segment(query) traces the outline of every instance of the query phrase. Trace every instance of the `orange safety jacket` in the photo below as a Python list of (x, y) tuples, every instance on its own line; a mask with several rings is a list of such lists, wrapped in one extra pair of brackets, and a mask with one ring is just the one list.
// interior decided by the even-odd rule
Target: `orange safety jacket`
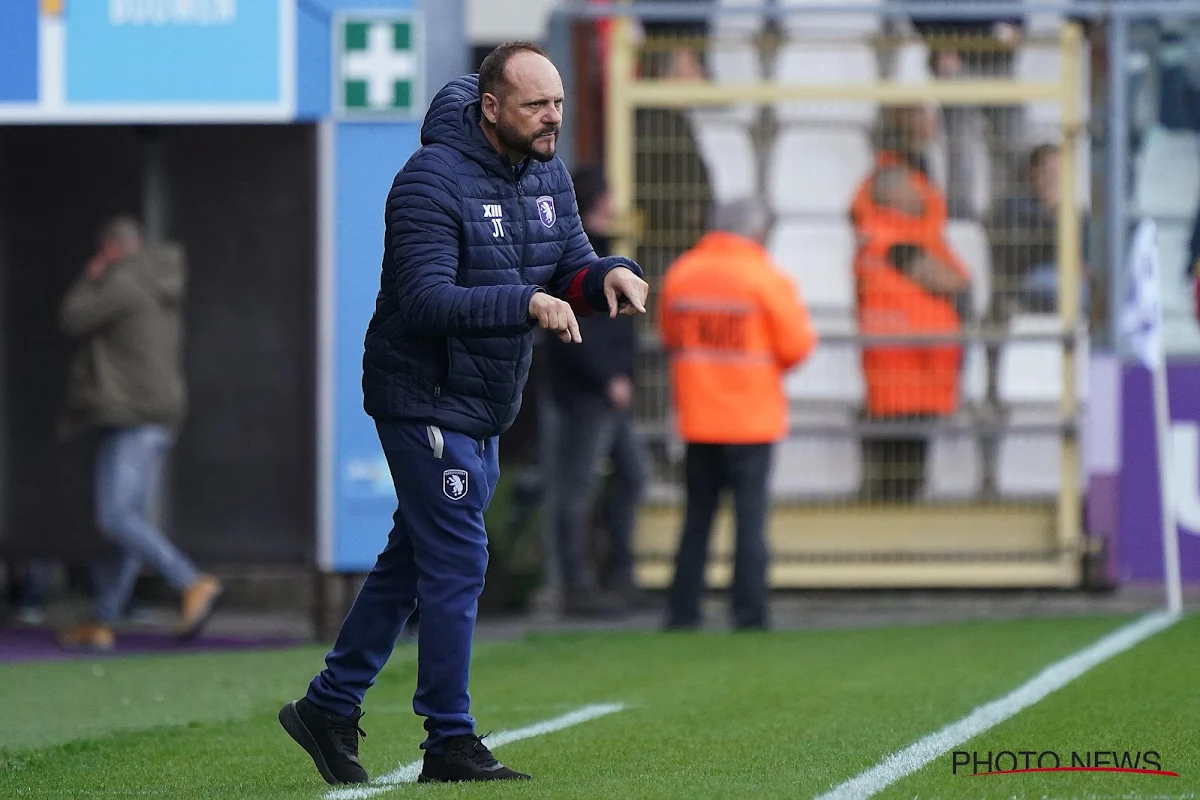
[(754, 444), (778, 441), (788, 431), (787, 403), (782, 380), (784, 373), (804, 360), (813, 350), (818, 340), (796, 285), (774, 265), (766, 249), (750, 239), (724, 232), (710, 232), (668, 269), (659, 300), (659, 324), (664, 344), (669, 354), (673, 396), (680, 436), (688, 443)]
[[(962, 323), (952, 304), (905, 276), (888, 259), (889, 250), (896, 244), (911, 244), (952, 265), (966, 278), (969, 274), (943, 237), (947, 215), (945, 199), (920, 171), (910, 168), (910, 178), (922, 196), (924, 212), (919, 218), (875, 203), (871, 193), (874, 176), (862, 184), (852, 205), (851, 213), (859, 239), (855, 265), (860, 333), (865, 335), (910, 334), (958, 334)], [(958, 410), (961, 363), (961, 346), (949, 344), (917, 346), (899, 345), (864, 347), (862, 360), (867, 390), (867, 411), (872, 418), (927, 414), (948, 415)], [(897, 153), (885, 152), (878, 155), (877, 170), (907, 164)]]

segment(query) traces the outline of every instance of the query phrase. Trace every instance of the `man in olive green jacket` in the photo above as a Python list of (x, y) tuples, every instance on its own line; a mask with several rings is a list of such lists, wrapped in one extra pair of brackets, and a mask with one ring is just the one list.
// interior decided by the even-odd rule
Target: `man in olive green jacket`
[(120, 546), (123, 555), (113, 568), (99, 571), (94, 618), (62, 633), (59, 641), (68, 646), (108, 649), (114, 645), (112, 626), (129, 598), (141, 566), (148, 563), (182, 594), (182, 611), (177, 633), (184, 638), (196, 635), (210, 616), (222, 589), (215, 577), (202, 574), (148, 519), (149, 505), (158, 493), (166, 458), (185, 413), (186, 391), (181, 362), (183, 305), (186, 278), (185, 255), (177, 245), (144, 246), (137, 221), (122, 217), (110, 221), (102, 230), (99, 250), (69, 290), (60, 310), (60, 326), (77, 347), (68, 372), (66, 410), (60, 431), (65, 438), (92, 431), (99, 435), (95, 480), (96, 521), (102, 532)]

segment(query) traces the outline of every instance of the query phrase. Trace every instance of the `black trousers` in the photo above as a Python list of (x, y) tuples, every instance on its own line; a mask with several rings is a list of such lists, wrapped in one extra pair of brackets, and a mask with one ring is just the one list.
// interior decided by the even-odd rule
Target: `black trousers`
[(765, 526), (769, 500), (769, 481), (773, 444), (728, 445), (708, 444), (688, 444), (686, 454), (686, 499), (684, 524), (675, 560), (675, 573), (670, 592), (668, 625), (675, 627), (693, 627), (700, 623), (700, 606), (713, 522), (723, 491), (728, 488), (733, 492), (736, 521), (735, 564), (732, 586), (732, 614), (735, 627), (758, 627), (767, 625), (767, 595), (766, 578), (768, 554), (765, 538)]
[(607, 457), (612, 460), (616, 482), (615, 490), (607, 498), (606, 516), (610, 535), (608, 568), (601, 583), (611, 588), (624, 589), (633, 585), (632, 538), (646, 479), (644, 447), (631, 412), (614, 410), (603, 397), (583, 395), (559, 407), (563, 422), (559, 434), (559, 449), (556, 472), (558, 554), (564, 590), (579, 591), (594, 588), (597, 582), (587, 551), (588, 523), (596, 500), (601, 462)]

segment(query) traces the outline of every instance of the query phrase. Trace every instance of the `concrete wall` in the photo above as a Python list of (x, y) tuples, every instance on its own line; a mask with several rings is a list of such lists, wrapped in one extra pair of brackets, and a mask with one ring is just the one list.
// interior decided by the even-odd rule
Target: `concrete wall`
[(467, 0), (466, 27), (467, 37), (471, 45), (493, 44), (512, 39), (523, 39), (537, 41), (545, 41), (550, 12), (560, 4), (560, 0)]

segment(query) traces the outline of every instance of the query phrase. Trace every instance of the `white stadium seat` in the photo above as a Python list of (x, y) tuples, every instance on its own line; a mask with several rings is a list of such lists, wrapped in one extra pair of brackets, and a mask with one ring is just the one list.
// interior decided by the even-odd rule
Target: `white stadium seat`
[(763, 81), (763, 76), (758, 51), (752, 41), (732, 40), (718, 40), (709, 46), (707, 58), (713, 81), (719, 84), (750, 85)]
[[(744, 13), (736, 14), (716, 15), (713, 19), (713, 34), (710, 38), (707, 53), (708, 68), (714, 82), (718, 83), (739, 85), (756, 84), (764, 79), (758, 47), (754, 39), (762, 30), (765, 21), (761, 15)], [(705, 109), (708, 114), (748, 124), (752, 123), (757, 113), (757, 107), (750, 104), (738, 104), (730, 107)], [(762, 6), (762, 0), (722, 0), (722, 6)]]
[[(882, 18), (879, 14), (861, 13), (828, 14), (800, 12), (784, 16), (781, 21), (783, 29), (791, 39), (823, 39), (856, 37), (865, 38), (876, 34), (881, 30)], [(878, 5), (882, 0), (780, 0), (779, 5), (783, 8), (801, 8), (805, 6), (822, 6), (826, 7), (840, 5), (853, 6)]]
[[(874, 50), (865, 43), (832, 43), (819, 42), (786, 45), (778, 52), (774, 80), (781, 84), (830, 84), (839, 83), (870, 84), (879, 81), (878, 64)], [(776, 104), (776, 117), (780, 122), (839, 123), (866, 127), (874, 123), (878, 112), (878, 105), (871, 101), (787, 101)]]
[(1194, 218), (1200, 196), (1200, 136), (1191, 131), (1173, 131), (1156, 125), (1147, 135), (1141, 151), (1137, 155), (1133, 210), (1135, 215), (1184, 221), (1190, 224)]
[(974, 306), (976, 313), (981, 315), (986, 313), (990, 300), (992, 277), (991, 252), (988, 236), (982, 224), (975, 220), (953, 219), (948, 222), (946, 229), (946, 240), (971, 273)]
[(933, 79), (929, 67), (930, 51), (928, 47), (923, 41), (914, 40), (903, 43), (897, 51), (891, 70), (891, 77), (895, 82), (905, 84), (920, 84), (927, 83)]
[(1200, 354), (1200, 329), (1197, 325), (1194, 308), (1194, 294), (1189, 280), (1184, 273), (1190, 256), (1191, 222), (1165, 221), (1157, 225), (1157, 243), (1160, 267), (1160, 295), (1164, 317), (1163, 338), (1164, 344), (1169, 355), (1184, 355), (1193, 357)]
[[(1018, 80), (1040, 82), (1059, 82), (1062, 76), (1062, 50), (1056, 41), (1065, 23), (1062, 14), (1046, 13), (1028, 14), (1025, 28), (1026, 36), (1031, 40), (1020, 46), (1016, 54), (1014, 73)], [(1061, 126), (1061, 104), (1056, 101), (1036, 101), (1026, 104), (1026, 122), (1030, 130), (1044, 136), (1044, 130)], [(1078, 100), (1084, 122), (1088, 119), (1090, 112), (1090, 57), (1086, 40), (1082, 43), (1079, 67), (1080, 83)]]
[(926, 464), (925, 498), (929, 500), (964, 500), (976, 495), (981, 490), (983, 474), (981, 445), (977, 437), (966, 433), (947, 433), (934, 435), (930, 440)]
[(855, 293), (853, 267), (854, 251), (854, 232), (849, 222), (842, 220), (816, 221), (795, 221), (781, 220), (775, 225), (767, 246), (777, 263), (798, 283), (807, 307), (815, 312), (834, 311), (849, 314), (855, 307)]
[[(822, 340), (808, 360), (800, 367), (791, 371), (785, 379), (786, 392), (793, 404), (802, 407), (814, 405), (856, 407), (861, 406), (865, 392), (860, 349), (858, 345), (848, 342), (830, 342)], [(818, 326), (818, 334), (846, 334), (856, 331), (855, 319), (848, 315), (824, 320)]]
[[(794, 433), (778, 443), (774, 451), (771, 488), (772, 495), (776, 497), (813, 498), (849, 497), (858, 493), (862, 478), (862, 456), (860, 443), (851, 430), (852, 415), (848, 410), (794, 411), (791, 416), (792, 425), (827, 425), (833, 430), (829, 433)], [(845, 433), (838, 433), (835, 429), (845, 427)]]
[(867, 135), (857, 128), (816, 130), (791, 127), (782, 129), (775, 139), (770, 160), (767, 192), (773, 210), (781, 214), (808, 214), (842, 216), (846, 214), (857, 189), (870, 173), (874, 161)]
[[(1053, 434), (1012, 432), (1002, 435), (999, 444), (997, 470), (997, 488), (1002, 495), (1013, 496), (1038, 496), (1049, 497), (1058, 493), (1060, 484), (1062, 442), (1061, 437)], [(1009, 423), (1052, 423), (1058, 418), (1052, 409), (1032, 410), (1013, 411), (1009, 419)]]
[(709, 111), (694, 111), (690, 118), (695, 141), (708, 172), (713, 201), (719, 203), (745, 197), (760, 196), (758, 161), (748, 127), (735, 119), (714, 117)]
[[(997, 393), (1001, 402), (1008, 405), (1052, 405), (1060, 402), (1063, 385), (1063, 346), (1062, 341), (1012, 340), (1002, 345), (999, 356)], [(1056, 314), (1021, 314), (1013, 317), (1009, 324), (1009, 333), (1015, 335), (1056, 334), (1062, 330), (1062, 323)], [(1082, 401), (1085, 397), (1087, 388), (1086, 371), (1088, 355), (1086, 336), (1076, 353), (1075, 363), (1077, 368), (1076, 397)]]
[(1160, 296), (1165, 310), (1183, 310), (1190, 314), (1193, 313), (1194, 299), (1185, 281), (1184, 277), (1190, 255), (1190, 243), (1192, 232), (1192, 222), (1165, 221), (1156, 225), (1156, 242), (1159, 260)]
[[(764, 26), (765, 19), (764, 15), (749, 12), (728, 14), (715, 14), (712, 18), (714, 32), (724, 35), (733, 33), (752, 34), (760, 32)], [(728, 8), (764, 8), (770, 0), (719, 0), (718, 5)]]
[[(926, 465), (925, 497), (929, 500), (964, 500), (975, 496), (982, 488), (983, 474), (982, 448), (978, 437), (969, 433), (948, 432), (935, 434), (930, 439)], [(960, 402), (962, 406), (979, 405), (987, 399), (988, 371), (986, 344), (972, 341), (964, 346), (960, 391)]]
[[(1006, 496), (1031, 497), (1052, 497), (1058, 493), (1061, 483), (1061, 467), (1063, 442), (1061, 433), (1023, 432), (1017, 430), (1002, 435), (999, 442), (996, 479), (998, 492)], [(1060, 416), (1054, 408), (1025, 408), (1012, 410), (1008, 420), (1009, 424), (1053, 424), (1060, 421)], [(1081, 467), (1078, 471), (1081, 487), (1086, 480)]]
[[(1055, 423), (1061, 421), (1059, 406), (1063, 384), (1063, 348), (1061, 342), (1012, 340), (1001, 347), (998, 371), (998, 398), (1010, 408), (1008, 422), (1013, 425), (1024, 423)], [(1001, 494), (1009, 496), (1052, 496), (1058, 491), (1061, 479), (1062, 435), (1057, 433), (1025, 432), (1014, 430), (1000, 436), (997, 469), (997, 487)], [(1010, 334), (1055, 333), (1062, 329), (1058, 316), (1047, 314), (1026, 314), (1013, 317), (1009, 325)], [(1086, 337), (1076, 352), (1076, 396), (1081, 404), (1086, 400), (1088, 347)], [(1079, 469), (1081, 484), (1084, 475)]]

